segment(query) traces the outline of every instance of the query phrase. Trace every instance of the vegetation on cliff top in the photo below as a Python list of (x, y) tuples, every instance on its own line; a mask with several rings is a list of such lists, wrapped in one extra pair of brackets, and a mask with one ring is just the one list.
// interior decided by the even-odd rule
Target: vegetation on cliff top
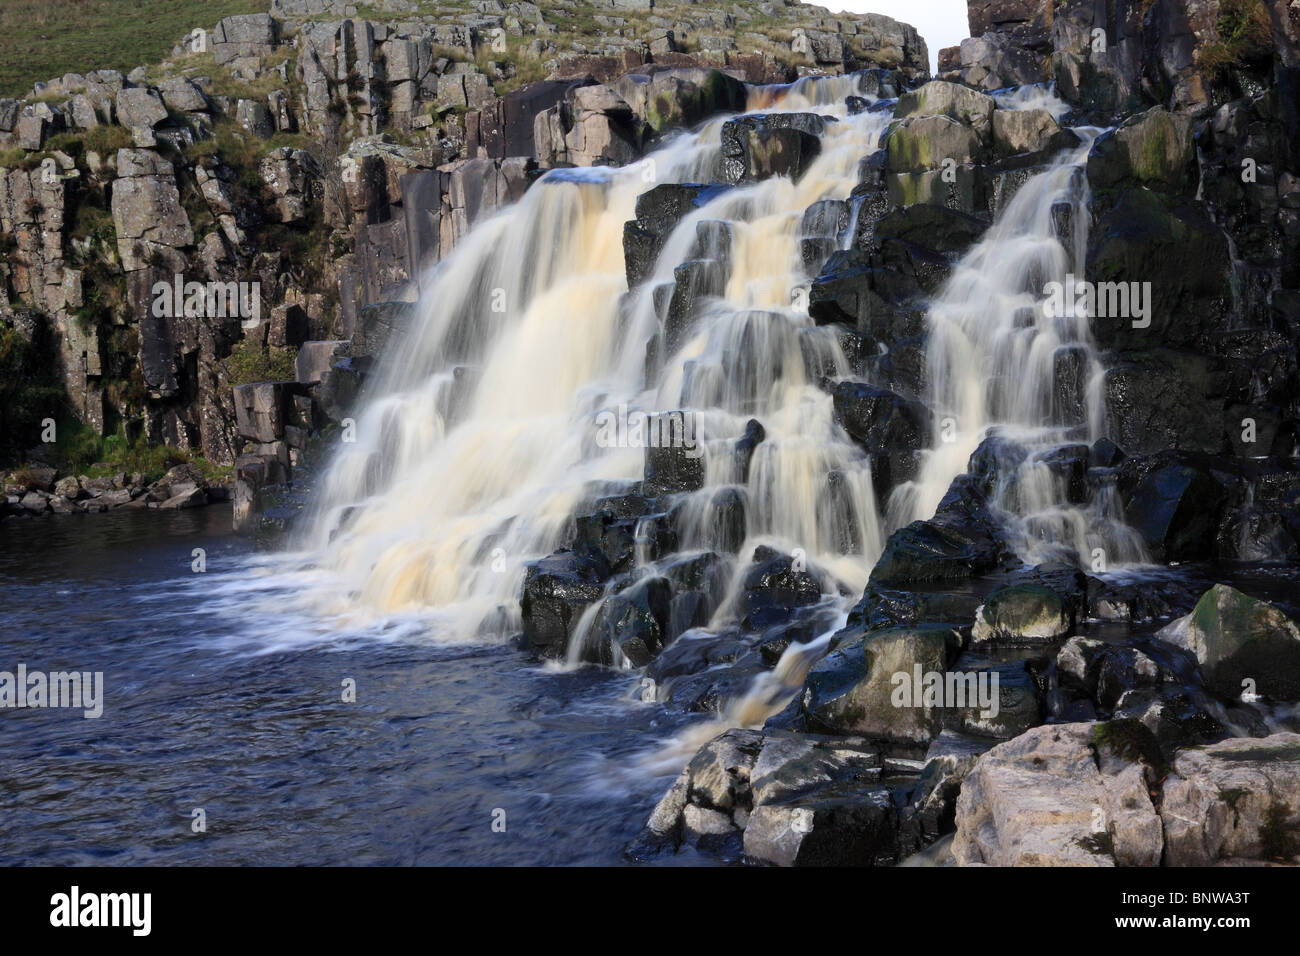
[(6, 0), (0, 7), (0, 33), (5, 37), (4, 56), (0, 58), (0, 95), (21, 96), (30, 91), (34, 80), (44, 80), (70, 72), (87, 73), (97, 69), (116, 69), (125, 73), (142, 64), (161, 61), (168, 56), (179, 38), (196, 27), (211, 28), (219, 19), (231, 15), (270, 11), (270, 0), (133, 0), (129, 4), (118, 0)]

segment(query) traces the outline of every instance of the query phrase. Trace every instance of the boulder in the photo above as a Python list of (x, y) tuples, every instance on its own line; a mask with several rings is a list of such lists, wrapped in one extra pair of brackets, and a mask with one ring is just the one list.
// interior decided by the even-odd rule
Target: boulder
[(832, 391), (835, 417), (853, 439), (870, 453), (915, 451), (928, 446), (931, 430), (931, 414), (925, 406), (886, 389), (859, 382), (845, 381), (837, 384)]
[(582, 650), (583, 660), (614, 666), (644, 667), (668, 643), (672, 590), (667, 578), (655, 576), (647, 578), (606, 599), (596, 613)]
[(810, 727), (827, 732), (862, 734), (872, 738), (924, 747), (939, 733), (945, 720), (944, 709), (953, 703), (911, 699), (915, 673), (945, 675), (961, 644), (959, 633), (948, 627), (890, 628), (874, 632), (859, 630), (844, 633), (832, 651), (809, 670), (799, 700)]
[(787, 620), (792, 608), (815, 604), (821, 600), (822, 585), (818, 576), (807, 568), (803, 557), (782, 554), (767, 546), (760, 546), (754, 550), (752, 563), (743, 580), (745, 622), (750, 626), (759, 626), (773, 619)]
[(1074, 133), (1064, 132), (1050, 113), (1043, 109), (1021, 110), (998, 109), (993, 113), (992, 130), (994, 146), (1001, 155), (1008, 156), (1030, 153), (1052, 153), (1078, 142)]
[(1166, 866), (1210, 866), (1250, 861), (1300, 863), (1300, 734), (1278, 733), (1260, 738), (1235, 738), (1178, 753), (1173, 762), (1172, 771), (1163, 783), (1161, 808)]
[(982, 864), (998, 866), (1159, 866), (1164, 842), (1161, 823), (1147, 791), (1155, 777), (1143, 749), (1145, 731), (1134, 721), (1107, 724), (1077, 723), (1039, 726), (984, 753), (965, 777), (956, 806), (956, 833), (951, 850), (959, 865)]
[(1238, 699), (1249, 690), (1270, 698), (1291, 701), (1300, 700), (1300, 625), (1276, 606), (1252, 597), (1225, 584), (1217, 584), (1204, 594), (1190, 614), (1173, 622), (1158, 633), (1160, 639), (1188, 651), (1195, 657), (1208, 687), (1225, 698)]
[(728, 730), (699, 751), (652, 812), (645, 828), (625, 852), (631, 859), (645, 859), (694, 850), (724, 861), (784, 866), (892, 865), (920, 846), (919, 830), (904, 823), (889, 787), (880, 782), (885, 762), (878, 750), (860, 738), (825, 736), (778, 731)]
[(946, 116), (915, 116), (892, 124), (884, 135), (888, 170), (894, 173), (903, 173), (943, 169), (948, 163), (960, 165), (979, 162), (983, 159), (984, 148), (979, 133), (969, 125)]
[[(644, 457), (644, 478), (643, 487), (646, 494), (653, 496), (694, 491), (703, 487), (705, 478), (704, 447), (696, 435), (688, 448), (686, 439), (679, 442), (663, 442), (646, 445)], [(689, 410), (675, 414), (693, 415)]]
[(1050, 643), (1068, 634), (1074, 626), (1073, 614), (1067, 602), (1055, 591), (1045, 586), (1036, 584), (1019, 584), (993, 591), (977, 611), (972, 631), (973, 643), (1020, 644)]
[(152, 129), (168, 118), (167, 109), (161, 97), (152, 89), (136, 87), (120, 89), (116, 94), (116, 113), (119, 124), (129, 129), (136, 128)]
[(891, 534), (871, 575), (871, 583), (880, 587), (911, 587), (920, 582), (965, 579), (1015, 562), (998, 520), (989, 509), (988, 497), (976, 478), (970, 475), (959, 475), (953, 482), (932, 519), (915, 521)]
[(242, 437), (263, 443), (278, 441), (284, 436), (289, 393), (285, 383), (269, 382), (234, 387), (234, 396), (237, 432)]
[(1132, 527), (1140, 533), (1153, 557), (1166, 562), (1205, 559), (1213, 553), (1215, 535), (1226, 494), (1221, 482), (1208, 470), (1192, 461), (1185, 461), (1152, 468), (1142, 475), (1125, 502), (1125, 512)]
[(562, 550), (528, 565), (523, 586), (521, 609), (524, 634), (530, 645), (546, 656), (562, 657), (584, 610), (602, 597), (609, 570), (599, 558), (591, 554)]
[(1115, 130), (1099, 137), (1094, 143), (1088, 158), (1087, 169), (1090, 185), (1095, 189), (1111, 188), (1124, 184), (1137, 184), (1174, 192), (1194, 186), (1198, 178), (1193, 130), (1193, 118), (1189, 115), (1171, 113), (1158, 106), (1141, 115), (1130, 117)]
[(959, 84), (940, 80), (934, 80), (915, 89), (904, 93), (899, 97), (895, 115), (901, 119), (914, 116), (933, 117), (944, 116), (968, 125), (982, 136), (987, 136), (991, 130), (996, 103), (992, 97)]

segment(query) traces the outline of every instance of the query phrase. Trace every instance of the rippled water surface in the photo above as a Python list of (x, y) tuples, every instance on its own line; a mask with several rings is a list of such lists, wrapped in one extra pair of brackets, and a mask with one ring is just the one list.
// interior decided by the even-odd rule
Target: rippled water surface
[[(511, 645), (440, 645), (408, 629), (392, 641), (354, 634), (295, 644), (295, 619), (270, 620), (264, 606), (240, 619), (238, 582), (274, 575), (274, 561), (231, 534), (227, 506), (164, 515), (157, 512), (0, 521), (0, 669), (103, 671), (106, 704), (101, 719), (85, 719), (80, 710), (0, 709), (0, 864), (613, 864), (669, 781), (637, 758), (679, 728), (684, 718), (628, 700), (628, 675), (590, 669), (565, 674), (544, 670)], [(191, 832), (193, 809), (206, 811), (207, 833)], [(358, 701), (341, 702), (344, 678), (356, 680)], [(192, 550), (206, 551), (207, 573), (192, 572)], [(506, 832), (493, 832), (493, 810), (505, 809)], [(210, 610), (225, 593), (224, 614)]]

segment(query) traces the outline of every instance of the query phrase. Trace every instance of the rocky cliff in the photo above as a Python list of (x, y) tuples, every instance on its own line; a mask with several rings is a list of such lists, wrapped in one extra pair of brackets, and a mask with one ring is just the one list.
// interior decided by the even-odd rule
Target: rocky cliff
[[(725, 10), (642, 0), (612, 3), (421, 3), (387, 0), (370, 6), (376, 19), (359, 18), (353, 3), (275, 0), (268, 14), (230, 17), (179, 39), (171, 60), (130, 72), (92, 71), (38, 82), (27, 99), (0, 101), (0, 236), (5, 251), (0, 284), (0, 321), (18, 356), (12, 362), (46, 386), (9, 405), (5, 456), (19, 462), (38, 445), (43, 419), (71, 415), (95, 432), (177, 449), (228, 466), (250, 444), (291, 464), (301, 439), (326, 421), (309, 397), (337, 350), (368, 358), (368, 346), (349, 346), (367, 304), (418, 296), (420, 272), (447, 255), (476, 220), (518, 197), (540, 170), (570, 164), (626, 163), (668, 131), (743, 104), (744, 83), (784, 82), (800, 75), (886, 65), (918, 76), (928, 68), (925, 44), (912, 28), (880, 16), (836, 17), (819, 8), (779, 3)], [(270, 429), (241, 426), (241, 407), (264, 413), (260, 400), (231, 390), (279, 374), (286, 421)], [(155, 286), (202, 283), (205, 303), (181, 293), (161, 309)]]

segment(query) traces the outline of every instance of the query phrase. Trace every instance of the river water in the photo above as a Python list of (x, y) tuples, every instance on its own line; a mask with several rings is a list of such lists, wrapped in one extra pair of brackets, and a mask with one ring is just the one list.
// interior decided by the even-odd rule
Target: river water
[[(570, 673), (547, 671), (508, 644), (441, 643), (411, 627), (395, 633), (305, 640), (292, 618), (265, 622), (261, 631), (237, 613), (239, 581), (263, 578), (278, 559), (231, 535), (228, 505), (168, 514), (153, 512), (0, 521), (0, 669), (103, 671), (105, 707), (98, 720), (69, 709), (6, 709), (0, 715), (0, 864), (192, 864), (613, 864), (673, 776), (636, 758), (659, 738), (671, 736), (686, 718), (630, 698), (630, 675), (590, 668)], [(343, 703), (343, 679), (356, 680), (356, 702)], [(195, 547), (206, 550), (206, 572), (192, 571)], [(193, 832), (194, 809), (206, 814), (206, 833)], [(497, 809), (504, 810), (504, 833), (492, 827)]]

